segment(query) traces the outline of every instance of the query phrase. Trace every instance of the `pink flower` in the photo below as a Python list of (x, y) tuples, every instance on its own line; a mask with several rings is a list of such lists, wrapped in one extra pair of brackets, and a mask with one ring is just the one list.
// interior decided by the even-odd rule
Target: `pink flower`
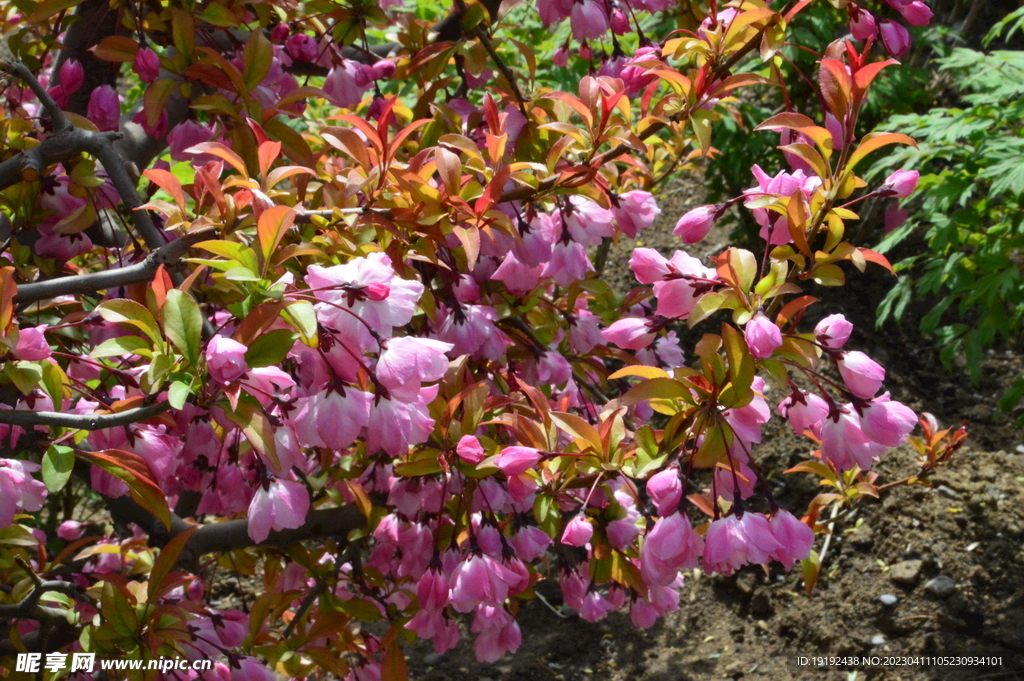
[(318, 57), (318, 48), (316, 40), (310, 35), (303, 33), (297, 33), (288, 37), (285, 43), (285, 48), (287, 52), (293, 59), (310, 62), (316, 62)]
[(629, 264), (637, 280), (643, 284), (653, 284), (667, 278), (671, 272), (668, 260), (654, 249), (648, 248), (634, 248)]
[(596, 590), (592, 590), (585, 596), (579, 612), (581, 619), (590, 622), (596, 622), (602, 620), (611, 612), (615, 610), (613, 604)]
[(902, 403), (890, 400), (889, 391), (884, 394), (865, 403), (861, 411), (861, 427), (865, 435), (873, 441), (888, 447), (896, 447), (906, 442), (907, 437), (917, 424), (918, 420), (914, 411)]
[(600, 318), (585, 310), (580, 310), (570, 319), (569, 336), (569, 346), (572, 352), (582, 355), (589, 353), (595, 347), (603, 342), (600, 325)]
[(571, 211), (564, 212), (564, 227), (574, 241), (585, 246), (594, 246), (600, 243), (602, 238), (614, 236), (614, 224), (616, 217), (614, 212), (603, 208), (592, 200), (572, 195), (569, 200)]
[(885, 183), (880, 189), (880, 193), (887, 196), (893, 196), (897, 198), (905, 198), (911, 195), (916, 188), (921, 174), (917, 171), (897, 170), (888, 177)]
[(853, 330), (853, 325), (841, 314), (834, 314), (828, 316), (823, 319), (816, 325), (814, 333), (816, 340), (823, 345), (829, 348), (838, 349), (842, 348), (848, 340)]
[(324, 82), (323, 90), (337, 107), (352, 109), (359, 104), (370, 87), (372, 80), (362, 65), (355, 61), (343, 58), (341, 65), (331, 68)]
[(850, 20), (850, 29), (855, 39), (863, 41), (877, 37), (878, 30), (876, 22), (873, 14), (857, 5), (850, 5), (848, 9)]
[(455, 610), (465, 613), (471, 612), (480, 605), (500, 606), (508, 596), (509, 581), (518, 581), (518, 577), (493, 558), (486, 555), (471, 555), (455, 567), (449, 577), (451, 588), (450, 601)]
[(406, 402), (414, 402), (418, 400), (422, 383), (439, 380), (448, 371), (449, 363), (446, 353), (453, 348), (452, 344), (426, 338), (410, 337), (395, 337), (384, 341), (384, 350), (381, 354), (376, 367), (377, 377), (393, 398)]
[(934, 15), (932, 10), (920, 0), (914, 0), (911, 2), (905, 3), (897, 9), (906, 21), (913, 26), (925, 26), (930, 23)]
[(593, 534), (593, 527), (589, 520), (582, 514), (574, 517), (565, 527), (561, 540), (563, 544), (579, 547), (585, 546), (590, 540)]
[(69, 97), (81, 88), (84, 84), (84, 70), (81, 64), (77, 60), (71, 59), (67, 59), (61, 66), (59, 73), (59, 85), (66, 97)]
[(603, 3), (596, 0), (584, 0), (574, 4), (571, 11), (571, 28), (573, 35), (576, 40), (599, 39), (609, 30), (608, 16)]
[(102, 85), (92, 91), (87, 110), (87, 116), (97, 127), (101, 131), (114, 131), (119, 128), (120, 108), (120, 102), (117, 92), (109, 85)]
[(613, 207), (612, 211), (622, 233), (631, 238), (635, 238), (639, 232), (653, 225), (655, 218), (662, 212), (650, 192), (635, 190), (623, 194), (618, 197), (618, 205)]
[(780, 550), (783, 546), (773, 537), (767, 518), (761, 514), (748, 512), (742, 518), (732, 515), (712, 522), (705, 537), (704, 569), (707, 574), (717, 572), (727, 576), (746, 563), (761, 564), (768, 562), (772, 554)]
[(257, 659), (253, 657), (241, 657), (239, 661), (239, 669), (231, 668), (231, 681), (274, 681), (278, 677)]
[(541, 264), (530, 266), (520, 261), (515, 252), (510, 251), (505, 257), (502, 263), (494, 273), (492, 279), (503, 282), (507, 290), (515, 295), (524, 295), (534, 290), (540, 278), (543, 268)]
[(783, 509), (778, 509), (769, 521), (770, 532), (781, 547), (771, 552), (771, 557), (783, 564), (788, 571), (796, 561), (800, 561), (808, 557), (814, 541), (814, 532), (809, 526), (799, 520), (789, 512)]
[(167, 135), (167, 142), (170, 149), (172, 161), (192, 161), (196, 163), (202, 163), (202, 157), (198, 157), (188, 150), (194, 146), (211, 140), (215, 132), (210, 128), (194, 120), (190, 119), (175, 126)]
[(542, 557), (552, 541), (549, 535), (538, 527), (528, 525), (521, 528), (510, 537), (509, 541), (515, 551), (517, 556), (521, 561), (528, 562)]
[(584, 280), (588, 272), (593, 271), (593, 266), (587, 254), (586, 247), (581, 243), (574, 241), (565, 242), (561, 240), (552, 245), (551, 259), (546, 263), (542, 276), (551, 277), (559, 286), (568, 286), (575, 282)]
[(62, 522), (57, 531), (58, 537), (67, 541), (75, 541), (81, 537), (84, 531), (84, 525), (78, 521), (72, 520), (68, 520), (63, 522)]
[(13, 523), (15, 514), (20, 510), (32, 512), (42, 509), (48, 490), (43, 483), (33, 478), (30, 473), (41, 470), (40, 464), (14, 459), (0, 459), (0, 528), (8, 527)]
[(271, 529), (278, 530), (299, 528), (305, 521), (310, 504), (309, 496), (305, 486), (299, 483), (281, 479), (274, 479), (266, 483), (258, 486), (248, 509), (248, 535), (253, 541), (260, 543), (267, 539)]
[(470, 630), (478, 634), (474, 646), (474, 651), (477, 661), (491, 663), (495, 662), (508, 653), (514, 653), (521, 644), (521, 632), (517, 623), (502, 607), (494, 605), (481, 605), (477, 610)]
[(620, 36), (624, 35), (630, 31), (630, 24), (628, 18), (620, 9), (617, 8), (613, 10), (611, 15), (610, 24), (611, 29), (614, 34)]
[(465, 461), (472, 464), (477, 464), (485, 458), (485, 452), (478, 438), (472, 435), (464, 435), (459, 441), (456, 448), (456, 452), (459, 457)]
[(911, 37), (906, 28), (895, 22), (885, 19), (881, 19), (880, 28), (883, 43), (886, 49), (893, 57), (900, 58), (906, 53), (910, 46), (911, 42)]
[(45, 338), (45, 333), (49, 326), (44, 324), (33, 327), (24, 327), (19, 330), (18, 341), (12, 352), (17, 359), (28, 361), (39, 361), (49, 358), (52, 354), (51, 349)]
[(650, 322), (642, 318), (625, 318), (615, 322), (601, 333), (603, 340), (625, 349), (637, 350), (647, 347), (654, 340), (656, 333), (650, 331)]
[(698, 259), (691, 256), (682, 251), (676, 251), (668, 263), (670, 274), (668, 280), (654, 283), (654, 294), (658, 301), (657, 311), (659, 315), (670, 318), (686, 319), (700, 298), (714, 286), (719, 277), (714, 270), (703, 266)]
[(564, 45), (556, 50), (552, 58), (553, 64), (560, 67), (564, 67), (568, 64), (569, 49)]
[(691, 569), (697, 565), (698, 558), (704, 548), (704, 543), (699, 534), (694, 531), (687, 517), (678, 511), (666, 517), (660, 518), (645, 538), (640, 556), (641, 562), (641, 573), (645, 583), (650, 586), (656, 585), (667, 586), (676, 581), (679, 569)]
[(839, 412), (824, 419), (821, 426), (822, 458), (840, 471), (850, 470), (855, 466), (865, 471), (870, 469), (873, 459), (885, 453), (885, 447), (869, 439), (862, 430), (861, 419), (849, 404), (839, 408)]
[(771, 356), (775, 350), (783, 344), (783, 340), (780, 329), (761, 312), (758, 312), (747, 324), (745, 328), (745, 340), (752, 356), (756, 359), (764, 359)]
[(507, 446), (501, 452), (496, 460), (494, 465), (508, 476), (514, 476), (524, 473), (538, 464), (542, 458), (542, 452), (536, 448), (521, 446)]
[(804, 431), (809, 429), (813, 430), (829, 413), (829, 407), (825, 400), (818, 395), (800, 390), (796, 390), (778, 405), (778, 413), (784, 418), (788, 419), (792, 428), (797, 435), (801, 435)]
[[(312, 445), (319, 441), (325, 446), (336, 451), (345, 451), (360, 434), (362, 428), (369, 424), (370, 406), (373, 396), (367, 392), (353, 388), (346, 388), (343, 393), (333, 390), (326, 390), (310, 398), (305, 411), (300, 411), (295, 420), (298, 429), (307, 429), (307, 433), (299, 432), (300, 439)], [(308, 428), (313, 428), (315, 435), (308, 433)]]
[(869, 399), (875, 396), (880, 388), (886, 374), (885, 369), (862, 352), (858, 351), (845, 352), (837, 362), (839, 371), (846, 385), (854, 395), (863, 399)]
[(494, 308), (486, 305), (462, 305), (453, 310), (443, 307), (439, 310), (436, 332), (440, 339), (453, 344), (452, 357), (468, 355), (478, 359), (485, 358), (497, 361), (504, 355), (505, 349), (511, 342), (507, 335), (495, 325), (499, 315)]
[(404, 402), (396, 400), (376, 398), (372, 403), (367, 428), (366, 446), (368, 452), (375, 453), (382, 450), (393, 456), (407, 455), (410, 445), (420, 444), (426, 441), (433, 431), (434, 421), (430, 416), (428, 405), (438, 393), (438, 385), (422, 388), (416, 402)]
[(147, 47), (142, 47), (136, 53), (133, 63), (133, 69), (142, 81), (146, 83), (151, 83), (159, 76), (160, 68), (160, 63), (158, 55), (151, 49)]
[(223, 385), (232, 383), (246, 373), (248, 366), (245, 357), (248, 347), (232, 339), (218, 335), (212, 338), (207, 345), (206, 354), (207, 366), (212, 378)]
[(646, 491), (656, 505), (658, 513), (661, 517), (665, 517), (675, 512), (682, 497), (682, 485), (678, 468), (671, 466), (651, 477), (646, 483)]
[(537, 6), (542, 22), (545, 26), (560, 22), (571, 14), (574, 4), (573, 0), (538, 0)]
[[(792, 173), (782, 171), (774, 177), (768, 176), (756, 163), (751, 170), (758, 182), (758, 186), (743, 192), (749, 198), (744, 202), (748, 204), (752, 201), (762, 197), (766, 194), (789, 197), (799, 192), (808, 199), (821, 184), (820, 178), (814, 176), (808, 177), (803, 170), (799, 169)], [(780, 245), (788, 243), (792, 240), (784, 217), (765, 208), (753, 208), (752, 212), (756, 220), (761, 226), (760, 236), (772, 245)]]
[(695, 208), (683, 215), (678, 221), (673, 231), (673, 235), (681, 237), (685, 244), (694, 244), (704, 239), (717, 219), (721, 205), (707, 205)]

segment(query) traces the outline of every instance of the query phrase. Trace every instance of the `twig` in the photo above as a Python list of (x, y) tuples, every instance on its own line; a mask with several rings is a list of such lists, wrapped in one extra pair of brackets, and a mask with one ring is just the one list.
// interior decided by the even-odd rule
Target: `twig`
[[(492, 59), (499, 70), (509, 83), (511, 90), (517, 101), (520, 110), (524, 117), (528, 118), (528, 113), (526, 107), (526, 102), (518, 86), (515, 75), (499, 56), (485, 31), (479, 25), (473, 30), (473, 35), (478, 38)], [(460, 4), (464, 6), (464, 3), (460, 0)]]
[(32, 90), (51, 119), (55, 135), (74, 128), (73, 124), (66, 118), (60, 108), (27, 67), (20, 62), (5, 60), (0, 60), (0, 70), (22, 80)]
[(216, 236), (216, 228), (209, 227), (185, 235), (149, 253), (144, 261), (127, 267), (76, 276), (63, 277), (41, 282), (20, 285), (13, 302), (23, 305), (63, 295), (90, 293), (135, 283), (150, 281), (162, 264), (166, 267), (175, 265), (195, 243)]
[(25, 427), (38, 426), (65, 427), (92, 431), (121, 426), (147, 419), (162, 413), (170, 408), (170, 402), (163, 401), (152, 405), (109, 414), (76, 414), (57, 412), (0, 409), (0, 423)]
[(829, 533), (826, 537), (819, 559), (819, 563), (821, 566), (825, 566), (825, 559), (832, 540), (834, 527), (836, 523), (836, 519), (839, 513), (840, 506), (838, 503), (833, 505), (833, 506), (828, 527)]
[(80, 590), (78, 586), (70, 582), (60, 581), (43, 581), (26, 561), (20, 556), (16, 556), (15, 561), (29, 576), (33, 583), (33, 590), (17, 603), (11, 604), (0, 604), (0, 618), (21, 619), (33, 619), (41, 621), (68, 621), (64, 610), (38, 605), (41, 598), (46, 592), (58, 592), (73, 596), (77, 596)]

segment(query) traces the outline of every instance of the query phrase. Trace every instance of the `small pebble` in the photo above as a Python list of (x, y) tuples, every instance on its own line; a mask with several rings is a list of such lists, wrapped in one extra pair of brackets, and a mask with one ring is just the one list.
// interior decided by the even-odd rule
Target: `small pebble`
[(936, 493), (946, 498), (951, 499), (958, 499), (959, 495), (955, 491), (945, 485), (941, 485), (936, 488)]
[(889, 594), (884, 594), (879, 597), (879, 599), (884, 606), (892, 606), (896, 604), (898, 600), (897, 596)]
[(424, 656), (423, 660), (426, 665), (434, 665), (438, 663), (442, 659), (442, 655), (435, 652), (433, 652)]
[(946, 575), (940, 575), (930, 580), (924, 585), (924, 589), (930, 594), (938, 598), (947, 598), (956, 592), (956, 583), (952, 578)]
[(880, 646), (885, 644), (886, 640), (885, 636), (881, 634), (876, 634), (878, 635), (873, 636), (871, 640), (871, 646)]
[(889, 579), (896, 583), (911, 586), (917, 582), (922, 566), (922, 560), (907, 560), (891, 566), (888, 573)]

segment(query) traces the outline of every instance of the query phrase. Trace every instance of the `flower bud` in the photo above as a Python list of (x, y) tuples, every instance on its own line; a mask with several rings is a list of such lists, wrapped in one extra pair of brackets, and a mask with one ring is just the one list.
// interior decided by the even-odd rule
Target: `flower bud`
[(84, 529), (83, 524), (78, 521), (72, 520), (68, 520), (61, 523), (57, 530), (58, 537), (67, 541), (74, 541), (82, 537)]
[(850, 28), (851, 32), (855, 39), (863, 41), (877, 37), (878, 29), (874, 15), (870, 12), (856, 5), (849, 6)]
[(87, 109), (87, 116), (97, 127), (101, 131), (115, 131), (119, 129), (120, 109), (120, 99), (115, 89), (109, 85), (102, 85), (92, 91)]
[(540, 450), (534, 448), (522, 446), (509, 446), (504, 448), (494, 464), (508, 476), (520, 475), (539, 463), (542, 457)]
[(136, 53), (133, 63), (133, 69), (142, 81), (146, 83), (151, 83), (159, 76), (160, 68), (160, 63), (158, 55), (151, 49), (147, 47), (142, 47)]
[(708, 233), (717, 218), (721, 205), (707, 205), (693, 209), (682, 216), (677, 223), (673, 231), (673, 235), (681, 237), (684, 243), (692, 244), (701, 241)]
[(630, 31), (630, 25), (627, 17), (620, 9), (616, 9), (612, 12), (610, 24), (612, 32), (616, 35), (624, 35)]
[(916, 188), (921, 174), (917, 171), (897, 170), (887, 178), (885, 184), (881, 187), (881, 191), (897, 198), (905, 198), (911, 195)]
[(853, 330), (853, 325), (841, 314), (834, 314), (826, 317), (817, 324), (814, 332), (816, 340), (823, 345), (829, 348), (838, 349), (842, 348), (848, 340)]
[(889, 20), (881, 19), (880, 29), (883, 43), (886, 49), (893, 57), (900, 58), (906, 53), (911, 44), (911, 37), (906, 28), (899, 24)]
[(553, 64), (560, 67), (564, 67), (568, 64), (569, 49), (564, 45), (556, 50), (552, 58)]
[(587, 518), (581, 514), (573, 518), (566, 526), (561, 539), (561, 543), (579, 547), (583, 547), (589, 542), (593, 534), (593, 527)]
[(758, 312), (747, 324), (745, 328), (745, 339), (752, 356), (756, 359), (763, 359), (771, 356), (775, 349), (781, 346), (783, 341), (780, 329), (762, 313)]
[(885, 369), (862, 352), (857, 351), (843, 352), (843, 357), (838, 360), (838, 369), (846, 385), (854, 395), (863, 399), (873, 398), (877, 393), (885, 377)]
[(914, 1), (903, 4), (898, 10), (905, 20), (910, 24), (914, 26), (925, 26), (930, 23), (934, 15), (932, 10), (920, 0), (912, 0)]
[(456, 452), (459, 457), (467, 462), (475, 465), (485, 458), (485, 452), (479, 440), (474, 435), (464, 435), (459, 441), (456, 448)]
[(682, 497), (682, 485), (679, 475), (679, 471), (674, 465), (656, 474), (649, 479), (646, 486), (647, 493), (654, 502), (661, 517), (665, 517), (675, 512)]
[(248, 371), (248, 366), (245, 359), (245, 354), (248, 348), (244, 345), (232, 339), (220, 335), (212, 337), (207, 347), (206, 356), (207, 365), (212, 378), (222, 384), (226, 385), (232, 383)]

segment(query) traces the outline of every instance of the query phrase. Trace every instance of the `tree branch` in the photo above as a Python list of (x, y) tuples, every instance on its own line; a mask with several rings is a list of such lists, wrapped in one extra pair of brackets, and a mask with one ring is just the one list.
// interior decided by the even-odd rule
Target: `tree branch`
[(135, 283), (150, 281), (161, 265), (168, 267), (175, 265), (195, 243), (216, 236), (216, 228), (209, 227), (185, 235), (149, 253), (143, 262), (117, 269), (97, 272), (83, 275), (63, 277), (41, 282), (20, 285), (14, 300), (15, 304), (23, 305), (64, 295), (91, 293)]
[(147, 419), (162, 413), (170, 408), (170, 402), (163, 401), (152, 405), (109, 414), (76, 414), (56, 412), (0, 409), (0, 423), (25, 427), (40, 426), (65, 427), (92, 431), (121, 426)]

